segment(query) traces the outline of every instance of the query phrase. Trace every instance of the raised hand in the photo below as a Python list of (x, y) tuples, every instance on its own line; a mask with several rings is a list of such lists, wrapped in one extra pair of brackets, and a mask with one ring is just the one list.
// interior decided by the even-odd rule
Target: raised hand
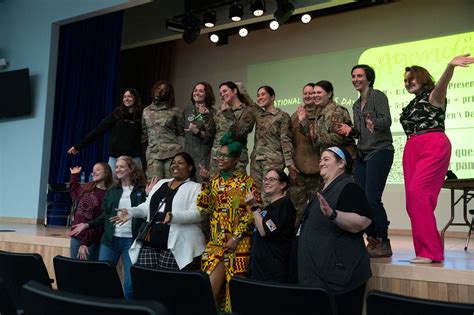
[(249, 191), (246, 196), (245, 200), (247, 205), (251, 206), (249, 207), (257, 206), (257, 202), (255, 197), (253, 191)]
[(199, 164), (199, 175), (201, 178), (203, 182), (205, 182), (209, 181), (210, 177), (210, 172), (203, 164)]
[(70, 169), (71, 174), (79, 174), (81, 172), (82, 168), (80, 166), (76, 166), (71, 168)]
[(297, 109), (297, 113), (298, 119), (300, 122), (304, 120), (305, 118), (306, 120), (306, 113), (305, 109), (303, 105), (299, 105)]
[(454, 66), (467, 67), (471, 64), (474, 63), (474, 57), (470, 57), (470, 56), (469, 52), (468, 54), (465, 54), (454, 57), (449, 63), (450, 65)]
[(326, 217), (329, 217), (333, 212), (333, 210), (329, 205), (325, 198), (318, 192), (317, 191), (317, 196), (320, 203), (320, 206), (321, 210)]
[(209, 109), (207, 108), (205, 104), (199, 104), (197, 107), (199, 113), (203, 114), (207, 114), (209, 113)]
[(148, 195), (151, 191), (155, 184), (159, 181), (158, 177), (154, 176), (156, 177), (154, 177), (150, 180), (151, 181), (147, 183), (145, 190), (146, 194)]
[(78, 151), (73, 145), (72, 147), (68, 149), (67, 153), (70, 154), (75, 155), (79, 152)]
[(348, 125), (343, 123), (341, 124), (340, 124), (337, 130), (338, 133), (345, 136), (348, 136), (352, 130), (352, 128)]

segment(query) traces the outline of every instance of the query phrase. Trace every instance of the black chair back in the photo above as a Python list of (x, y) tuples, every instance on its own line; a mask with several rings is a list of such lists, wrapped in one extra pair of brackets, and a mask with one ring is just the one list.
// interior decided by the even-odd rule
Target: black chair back
[(232, 307), (232, 311), (240, 315), (260, 314), (285, 315), (309, 314), (328, 315), (332, 314), (330, 298), (324, 289), (304, 287), (288, 284), (281, 284), (258, 281), (240, 277), (233, 277), (230, 282), (230, 291)]
[(197, 315), (216, 315), (216, 308), (208, 275), (200, 271), (178, 271), (160, 270), (134, 265), (131, 269), (131, 275), (135, 299), (151, 299), (156, 300), (166, 306), (171, 315), (186, 315), (190, 314)]
[(41, 255), (34, 253), (17, 253), (2, 251), (0, 249), (0, 276), (3, 280), (3, 285), (6, 292), (8, 301), (5, 303), (11, 303), (17, 309), (23, 309), (24, 304), (20, 293), (22, 285), (31, 280), (35, 280), (47, 286), (51, 286), (51, 281), (47, 270)]
[(438, 315), (470, 315), (474, 314), (474, 304), (469, 304), (422, 299), (394, 294), (377, 290), (370, 290), (367, 295), (367, 315), (377, 315), (381, 314), (388, 315), (419, 315), (423, 314)]
[(35, 281), (30, 281), (23, 286), (22, 292), (26, 303), (24, 311), (24, 315), (65, 315), (63, 314), (72, 315), (111, 315), (116, 314), (139, 315), (167, 315), (169, 314), (164, 306), (155, 301), (132, 301), (116, 299), (100, 298), (71, 293), (58, 290), (54, 290)]
[(9, 292), (8, 292), (4, 282), (3, 278), (0, 278), (0, 314), (5, 315), (16, 315), (17, 311), (10, 296)]
[(85, 295), (108, 298), (124, 298), (122, 286), (115, 266), (107, 262), (101, 261), (85, 261), (59, 256), (55, 256), (53, 261), (56, 278), (57, 286), (59, 290)]

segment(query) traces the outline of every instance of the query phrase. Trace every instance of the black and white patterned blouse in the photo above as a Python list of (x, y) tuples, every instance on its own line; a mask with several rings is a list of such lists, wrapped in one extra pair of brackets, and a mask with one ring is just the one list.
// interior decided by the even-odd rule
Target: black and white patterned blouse
[(418, 95), (405, 107), (402, 110), (400, 121), (407, 136), (417, 132), (429, 129), (445, 129), (445, 109), (433, 105), (429, 103), (429, 96), (432, 91), (424, 91)]

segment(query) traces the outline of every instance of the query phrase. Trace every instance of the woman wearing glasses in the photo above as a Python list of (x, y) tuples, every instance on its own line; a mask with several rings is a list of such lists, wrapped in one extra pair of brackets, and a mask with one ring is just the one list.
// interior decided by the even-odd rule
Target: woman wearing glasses
[(254, 223), (256, 230), (253, 234), (253, 238), (250, 268), (250, 277), (258, 280), (284, 283), (288, 282), (288, 271), (291, 247), (296, 216), (296, 211), (290, 199), (286, 194), (289, 183), (289, 179), (287, 174), (281, 170), (272, 169), (268, 171), (263, 179), (263, 187), (265, 194), (270, 198), (270, 204), (264, 208), (260, 208), (252, 191), (248, 194), (246, 200), (253, 213)]

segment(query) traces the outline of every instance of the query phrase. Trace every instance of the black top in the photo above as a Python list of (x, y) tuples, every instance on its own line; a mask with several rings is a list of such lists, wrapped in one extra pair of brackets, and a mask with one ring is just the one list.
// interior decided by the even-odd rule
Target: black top
[[(307, 207), (300, 230), (300, 235), (298, 239), (298, 282), (302, 285), (323, 288), (334, 294), (341, 294), (359, 287), (371, 277), (370, 260), (363, 239), (363, 231), (354, 234), (339, 227), (322, 213), (318, 199), (313, 199)], [(352, 212), (372, 219), (371, 209), (364, 192), (348, 175), (342, 175), (337, 178), (325, 189), (321, 192), (332, 208), (344, 212)]]
[(286, 283), (288, 279), (288, 270), (290, 255), (290, 251), (294, 233), (294, 227), (296, 215), (295, 209), (290, 199), (286, 196), (270, 204), (261, 212), (265, 236), (262, 237), (256, 229), (254, 233), (251, 256), (251, 278), (264, 281), (282, 282)]
[(92, 142), (96, 140), (106, 132), (111, 130), (109, 141), (109, 155), (116, 158), (123, 155), (134, 157), (139, 157), (141, 150), (141, 122), (133, 120), (132, 114), (130, 112), (130, 117), (126, 117), (119, 119), (112, 114), (101, 121), (98, 126), (88, 133), (79, 144), (73, 146), (79, 151)]
[(407, 136), (420, 131), (431, 129), (438, 129), (445, 130), (445, 109), (432, 105), (429, 101), (429, 96), (432, 91), (424, 91), (418, 95), (405, 107), (402, 110), (400, 121)]
[(154, 223), (151, 225), (150, 232), (150, 241), (145, 241), (144, 244), (146, 246), (158, 249), (167, 249), (168, 238), (169, 234), (170, 226), (171, 225), (160, 223), (163, 222), (167, 213), (172, 211), (172, 202), (177, 191), (179, 187), (172, 189), (168, 186), (168, 183), (164, 183), (152, 196), (150, 203), (150, 219), (154, 218), (153, 219)]

